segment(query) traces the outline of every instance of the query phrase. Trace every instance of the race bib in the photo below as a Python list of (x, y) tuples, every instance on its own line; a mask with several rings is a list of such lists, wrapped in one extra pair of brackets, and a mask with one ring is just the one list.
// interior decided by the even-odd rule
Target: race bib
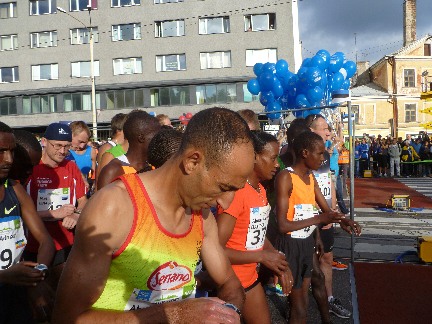
[(250, 219), (245, 246), (246, 250), (253, 250), (260, 249), (263, 247), (268, 224), (270, 210), (271, 208), (269, 204), (265, 205), (267, 206), (250, 208)]
[(17, 263), (20, 261), (22, 254), (27, 243), (24, 233), (21, 217), (17, 216), (8, 216), (0, 219), (0, 270), (4, 270)]
[[(299, 204), (294, 206), (294, 214), (293, 221), (299, 221), (314, 217), (314, 216), (318, 215), (318, 210), (316, 207), (311, 204)], [(303, 239), (307, 238), (312, 234), (316, 227), (317, 226), (313, 225), (292, 232), (291, 235), (292, 238)]]
[(38, 211), (54, 210), (58, 209), (62, 206), (70, 203), (70, 188), (59, 188), (57, 189), (39, 189), (38, 192), (37, 202), (36, 206)]
[(325, 172), (327, 173), (314, 174), (322, 194), (323, 194), (324, 198), (327, 200), (331, 199), (331, 172)]

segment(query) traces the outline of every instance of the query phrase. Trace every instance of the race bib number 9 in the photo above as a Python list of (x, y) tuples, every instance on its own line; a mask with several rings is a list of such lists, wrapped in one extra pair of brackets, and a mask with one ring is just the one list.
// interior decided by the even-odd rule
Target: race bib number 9
[[(318, 215), (318, 209), (314, 206), (311, 204), (300, 204), (294, 206), (295, 211), (294, 214), (293, 221), (299, 221), (314, 217), (316, 215)], [(312, 225), (293, 232), (291, 233), (291, 237), (294, 238), (303, 239), (307, 238), (312, 234), (316, 227), (315, 225)]]
[(256, 207), (250, 208), (250, 219), (245, 247), (248, 250), (255, 250), (260, 249), (263, 247), (268, 224), (270, 210), (271, 208), (269, 204), (265, 205), (267, 206), (261, 207)]
[(37, 211), (56, 210), (62, 206), (70, 203), (70, 188), (59, 188), (57, 189), (39, 189), (38, 194), (36, 208), (37, 206)]

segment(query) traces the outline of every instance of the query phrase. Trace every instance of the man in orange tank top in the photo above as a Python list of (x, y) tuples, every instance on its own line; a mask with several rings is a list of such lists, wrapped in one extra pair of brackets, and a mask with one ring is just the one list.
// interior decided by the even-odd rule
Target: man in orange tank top
[[(248, 175), (252, 172), (254, 164), (254, 151), (248, 126), (237, 113), (223, 108), (211, 108), (199, 112), (191, 119), (183, 136), (179, 151), (158, 169), (136, 175), (126, 175), (122, 181), (115, 181), (96, 193), (82, 212), (76, 235), (76, 242), (59, 285), (52, 323), (99, 322), (146, 322), (151, 323), (174, 322), (196, 323), (204, 321), (222, 323), (240, 323), (239, 314), (243, 307), (245, 293), (229, 262), (219, 242), (216, 222), (209, 208), (218, 204), (223, 208), (228, 208), (235, 191), (245, 186)], [(143, 246), (130, 246), (128, 242), (145, 241), (148, 234), (147, 228), (137, 226), (146, 221), (152, 221), (152, 235), (157, 234), (154, 227), (159, 228), (159, 234), (171, 242), (168, 249), (156, 257), (167, 260), (199, 246), (198, 254), (218, 288), (218, 298), (191, 298), (185, 300), (181, 294), (174, 302), (171, 292), (177, 292), (181, 285), (171, 285), (172, 280), (177, 282), (191, 280), (190, 274), (196, 269), (182, 267), (176, 262), (167, 262), (163, 264), (150, 264), (143, 270), (148, 273), (153, 271), (146, 282), (119, 295), (119, 299), (129, 297), (126, 306), (132, 301), (134, 305), (126, 311), (113, 311), (106, 303), (118, 304), (122, 307), (122, 300), (110, 300), (105, 291), (115, 284), (128, 288), (132, 282), (140, 281), (140, 275), (129, 275), (118, 271), (113, 279), (112, 274), (120, 265), (115, 261), (125, 253), (130, 257), (135, 256), (135, 260), (127, 265), (136, 269), (155, 255), (143, 253), (149, 247)], [(176, 238), (181, 241), (190, 234), (198, 222), (202, 223), (200, 237), (195, 246), (172, 245)], [(142, 301), (151, 301), (154, 293), (162, 297), (160, 303), (143, 306)], [(131, 197), (137, 197), (146, 204), (132, 203)], [(162, 252), (165, 245), (159, 243), (155, 248)], [(126, 187), (132, 178), (135, 186)], [(147, 219), (137, 218), (147, 212)], [(172, 271), (181, 268), (177, 274)]]

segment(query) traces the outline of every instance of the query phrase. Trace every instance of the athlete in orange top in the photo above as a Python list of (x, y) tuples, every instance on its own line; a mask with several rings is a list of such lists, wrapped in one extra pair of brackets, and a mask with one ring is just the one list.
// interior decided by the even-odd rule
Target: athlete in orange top
[(279, 149), (278, 141), (274, 136), (264, 132), (253, 132), (254, 146), (256, 157), (256, 161), (253, 172), (249, 176), (245, 187), (236, 192), (234, 199), (228, 209), (219, 208), (217, 219), (220, 244), (225, 246), (225, 250), (231, 262), (233, 269), (246, 291), (246, 299), (243, 311), (243, 318), (246, 323), (270, 323), (270, 314), (263, 289), (258, 280), (257, 264), (261, 263), (274, 272), (278, 277), (286, 295), (291, 291), (293, 281), (291, 272), (283, 254), (279, 253), (272, 245), (266, 237), (270, 208), (264, 187), (259, 183), (262, 181), (271, 180), (275, 174), (279, 165), (277, 160)]

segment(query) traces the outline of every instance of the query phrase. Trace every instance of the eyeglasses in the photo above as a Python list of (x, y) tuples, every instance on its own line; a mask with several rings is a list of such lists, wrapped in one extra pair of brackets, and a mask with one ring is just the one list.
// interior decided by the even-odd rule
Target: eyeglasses
[(46, 141), (51, 145), (52, 145), (53, 148), (57, 151), (61, 150), (62, 148), (66, 151), (69, 151), (71, 147), (71, 144), (62, 145), (57, 143), (54, 144), (49, 141)]

